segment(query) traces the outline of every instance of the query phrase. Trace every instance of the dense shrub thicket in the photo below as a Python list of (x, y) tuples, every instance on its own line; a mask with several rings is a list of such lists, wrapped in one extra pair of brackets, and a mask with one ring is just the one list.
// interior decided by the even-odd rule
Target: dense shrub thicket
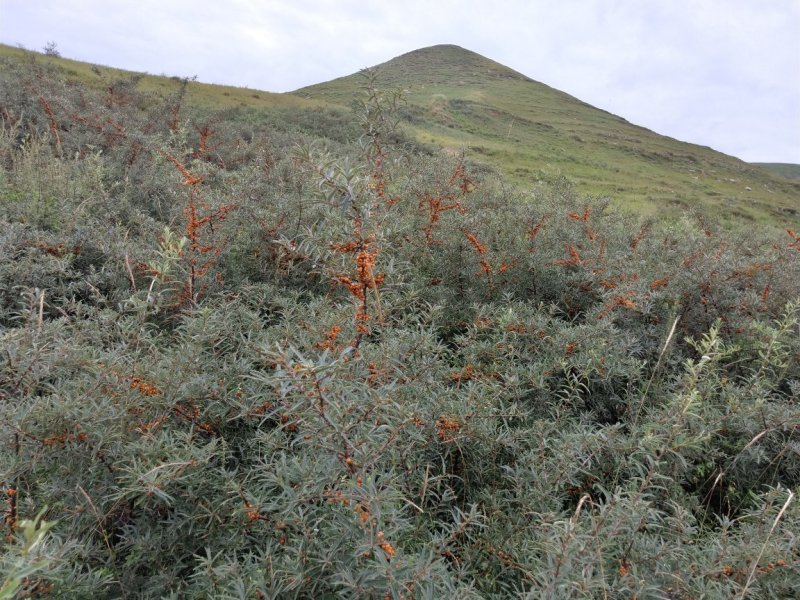
[(0, 84), (0, 479), (3, 519), (0, 597), (123, 598), (791, 598), (800, 596), (800, 511), (795, 497), (800, 481), (799, 236), (721, 233), (697, 215), (678, 223), (650, 223), (615, 213), (604, 199), (578, 197), (566, 181), (544, 189), (514, 190), (489, 173), (478, 177), (463, 156), (421, 154), (394, 129), (398, 95), (377, 90), (369, 76), (354, 119), (332, 111), (188, 113), (180, 95), (165, 99), (138, 92), (135, 80), (107, 82), (104, 92), (90, 91), (35, 63), (3, 66)]

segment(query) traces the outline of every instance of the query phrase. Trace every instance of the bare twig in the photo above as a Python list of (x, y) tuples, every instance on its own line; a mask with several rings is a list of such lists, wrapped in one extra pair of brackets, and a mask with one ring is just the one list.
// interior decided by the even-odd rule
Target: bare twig
[(113, 557), (115, 553), (111, 545), (110, 541), (103, 524), (103, 517), (86, 491), (78, 484), (78, 489), (84, 497), (85, 497), (97, 520), (98, 526), (110, 555)]
[(638, 423), (638, 420), (644, 405), (648, 393), (656, 374), (661, 366), (661, 362), (674, 335), (678, 323), (680, 319), (680, 314), (675, 319), (665, 342), (658, 357), (656, 364), (651, 374), (651, 376), (642, 394), (642, 398), (633, 421), (634, 424)]
[(43, 325), (43, 311), (45, 291), (43, 289), (39, 296), (39, 303), (38, 320), (37, 333), (41, 333)]
[(752, 581), (759, 562), (764, 552), (772, 534), (776, 528), (779, 521), (787, 509), (794, 497), (794, 492), (790, 490), (789, 495), (786, 501), (776, 517), (758, 556), (753, 562), (749, 576), (741, 592), (740, 598), (744, 599), (746, 597), (747, 591)]
[(131, 266), (129, 260), (128, 254), (126, 252), (125, 257), (125, 263), (127, 271), (131, 284), (133, 291), (136, 292), (137, 288)]

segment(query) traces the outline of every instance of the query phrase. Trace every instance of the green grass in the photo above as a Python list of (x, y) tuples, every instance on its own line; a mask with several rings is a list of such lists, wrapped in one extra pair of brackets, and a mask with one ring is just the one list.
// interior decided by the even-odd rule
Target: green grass
[[(780, 225), (787, 221), (797, 222), (800, 205), (800, 185), (715, 150), (662, 136), (538, 82), (479, 55), (455, 46), (436, 46), (405, 54), (379, 66), (380, 82), (407, 89), (406, 127), (419, 141), (453, 150), (466, 149), (468, 156), (494, 166), (513, 182), (526, 187), (564, 176), (573, 181), (582, 193), (610, 197), (617, 207), (639, 213), (674, 215), (687, 208), (703, 210), (726, 225), (734, 226), (746, 222)], [(295, 91), (302, 97), (347, 105), (357, 93), (362, 79), (357, 74)]]
[(788, 179), (800, 180), (800, 165), (788, 163), (751, 163), (757, 166)]
[[(7, 58), (23, 61), (32, 60), (57, 67), (63, 74), (66, 80), (78, 82), (94, 89), (105, 89), (114, 81), (130, 79), (134, 77), (138, 79), (137, 87), (140, 91), (168, 95), (178, 90), (181, 83), (181, 77), (141, 73), (52, 56), (6, 45), (0, 44), (0, 59)], [(292, 107), (311, 107), (319, 105), (291, 95), (267, 92), (248, 88), (193, 82), (189, 87), (187, 93), (187, 102), (190, 106), (212, 110), (221, 110), (236, 107), (259, 108)]]

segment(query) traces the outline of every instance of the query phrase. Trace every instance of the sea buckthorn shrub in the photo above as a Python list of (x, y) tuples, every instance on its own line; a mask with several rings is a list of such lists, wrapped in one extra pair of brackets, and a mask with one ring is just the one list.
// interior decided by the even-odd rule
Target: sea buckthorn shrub
[(4, 66), (0, 102), (0, 219), (0, 511), (0, 597), (120, 598), (397, 598), (796, 597), (800, 578), (798, 531), (800, 349), (798, 292), (800, 245), (794, 232), (728, 235), (694, 214), (677, 223), (648, 222), (617, 213), (608, 199), (582, 197), (564, 180), (546, 188), (514, 189), (459, 155), (421, 153), (397, 129), (401, 97), (367, 79), (357, 118), (345, 123), (339, 113), (200, 113), (182, 104), (182, 91), (168, 99), (142, 94), (134, 81), (94, 90), (60, 81), (58, 73)]

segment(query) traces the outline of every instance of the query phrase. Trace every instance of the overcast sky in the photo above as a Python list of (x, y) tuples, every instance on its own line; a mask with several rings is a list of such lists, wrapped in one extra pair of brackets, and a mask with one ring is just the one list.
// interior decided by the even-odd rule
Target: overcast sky
[(745, 160), (800, 163), (800, 0), (395, 0), (0, 0), (0, 42), (40, 50), (52, 40), (64, 57), (151, 73), (197, 77), (201, 81), (244, 86), (269, 91), (287, 91), (349, 74), (418, 48), (443, 43), (457, 44), (661, 134), (712, 147)]

